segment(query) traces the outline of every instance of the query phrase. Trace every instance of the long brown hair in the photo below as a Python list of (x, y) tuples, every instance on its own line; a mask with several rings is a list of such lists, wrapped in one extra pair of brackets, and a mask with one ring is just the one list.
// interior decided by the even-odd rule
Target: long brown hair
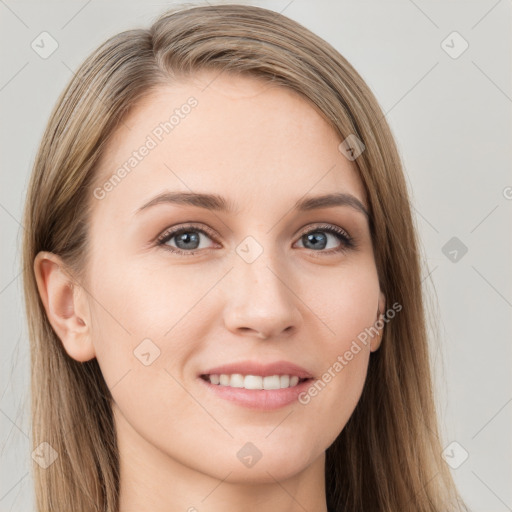
[(130, 30), (111, 37), (84, 61), (58, 100), (43, 136), (30, 180), (24, 215), (23, 265), (24, 291), (31, 349), (32, 430), (33, 448), (47, 441), (59, 456), (47, 469), (32, 465), (38, 511), (90, 511), (117, 512), (119, 500), (119, 462), (111, 404), (112, 397), (95, 358), (82, 364), (68, 356), (48, 320), (38, 292), (33, 265), (39, 250), (59, 254), (78, 284), (85, 276), (89, 246), (88, 232), (96, 165), (107, 141), (132, 105), (156, 88), (203, 69), (250, 75), (297, 91), (323, 115), (343, 141), (351, 133), (363, 141), (366, 150), (354, 161), (368, 196), (372, 240), (380, 284), (388, 304), (399, 303), (403, 310), (386, 326), (380, 349), (371, 355), (365, 387), (353, 415), (326, 454), (326, 492), (329, 511), (442, 512), (465, 510), (443, 458), (432, 388), (420, 268), (421, 259), (401, 162), (390, 128), (371, 90), (347, 60), (322, 39), (284, 15), (262, 8), (237, 5), (179, 7), (163, 14), (149, 29)]

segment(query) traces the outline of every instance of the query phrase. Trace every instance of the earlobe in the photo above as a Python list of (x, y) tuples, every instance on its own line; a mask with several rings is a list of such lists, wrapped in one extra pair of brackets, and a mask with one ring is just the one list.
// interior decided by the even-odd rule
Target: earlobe
[(72, 279), (65, 270), (65, 265), (60, 257), (50, 252), (40, 251), (34, 261), (34, 269), (39, 293), (49, 321), (69, 356), (78, 361), (82, 362), (87, 361), (95, 357), (95, 352), (91, 337), (90, 322), (87, 316), (88, 307), (83, 291)]
[(379, 300), (375, 323), (375, 328), (378, 328), (379, 334), (374, 336), (371, 342), (371, 351), (374, 352), (380, 347), (382, 340), (385, 323), (382, 319), (384, 315), (385, 310), (386, 300), (384, 293), (381, 291), (379, 296)]

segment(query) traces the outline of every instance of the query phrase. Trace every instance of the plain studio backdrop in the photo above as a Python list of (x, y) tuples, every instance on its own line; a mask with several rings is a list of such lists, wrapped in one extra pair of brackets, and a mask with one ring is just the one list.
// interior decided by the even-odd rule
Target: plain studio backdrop
[[(512, 510), (512, 428), (511, 344), (512, 280), (512, 229), (511, 120), (512, 102), (511, 69), (511, 0), (449, 1), (406, 0), (340, 1), (277, 0), (249, 3), (278, 11), (299, 22), (328, 41), (348, 59), (373, 90), (394, 133), (403, 161), (424, 254), (424, 288), (432, 305), (431, 348), (446, 457), (463, 497), (474, 512), (504, 512)], [(1, 164), (0, 223), (2, 227), (0, 293), (2, 319), (0, 391), (1, 472), (0, 483), (0, 511), (33, 511), (29, 409), (29, 346), (25, 322), (20, 262), (21, 220), (29, 175), (43, 130), (55, 101), (77, 67), (94, 48), (115, 33), (129, 28), (148, 27), (153, 19), (174, 2), (68, 0), (55, 2), (0, 0), (0, 46)]]

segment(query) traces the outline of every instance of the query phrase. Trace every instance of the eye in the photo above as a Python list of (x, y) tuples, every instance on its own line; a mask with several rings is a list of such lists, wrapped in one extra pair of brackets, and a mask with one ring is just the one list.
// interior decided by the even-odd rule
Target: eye
[[(167, 250), (187, 256), (194, 255), (196, 250), (205, 249), (199, 245), (201, 245), (201, 237), (212, 238), (212, 235), (208, 229), (198, 227), (194, 225), (181, 225), (179, 228), (175, 228), (165, 231), (162, 235), (158, 237), (157, 244)], [(175, 239), (176, 247), (167, 244), (174, 239)]]
[[(324, 254), (340, 253), (356, 247), (354, 239), (344, 230), (334, 225), (320, 225), (301, 233), (299, 241), (303, 244), (302, 248), (309, 249)], [(193, 255), (200, 250), (208, 249), (210, 247), (201, 247), (201, 239), (204, 238), (216, 239), (210, 229), (191, 224), (189, 225), (183, 225), (167, 230), (157, 238), (157, 245), (174, 253), (189, 256)], [(329, 244), (329, 235), (340, 243), (324, 251)], [(168, 243), (175, 240), (173, 245)]]
[[(302, 233), (299, 241), (302, 242), (304, 248), (308, 249), (312, 249), (316, 252), (320, 252), (328, 254), (342, 252), (355, 248), (355, 241), (345, 230), (333, 225), (319, 225), (314, 228)], [(327, 251), (322, 250), (327, 247), (329, 241), (326, 233), (330, 234), (332, 238), (337, 239), (340, 245), (329, 248)]]

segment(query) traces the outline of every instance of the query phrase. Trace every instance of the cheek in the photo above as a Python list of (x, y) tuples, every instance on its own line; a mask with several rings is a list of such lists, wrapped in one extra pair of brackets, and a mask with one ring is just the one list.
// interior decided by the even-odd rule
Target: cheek
[(218, 435), (215, 424), (200, 427), (201, 410), (181, 384), (184, 380), (183, 369), (192, 352), (197, 349), (197, 321), (194, 323), (195, 305), (208, 289), (207, 284), (198, 280), (193, 287), (190, 274), (177, 271), (157, 272), (148, 271), (143, 265), (138, 266), (118, 260), (115, 265), (103, 260), (102, 271), (95, 273), (96, 280), (92, 287), (94, 298), (91, 302), (92, 329), (91, 333), (99, 366), (114, 399), (114, 408), (119, 424), (125, 435), (140, 435), (156, 446), (168, 443), (167, 449), (173, 450), (173, 437), (162, 434), (183, 430), (183, 420), (187, 418), (190, 435), (187, 451), (193, 454), (195, 426), (197, 422), (197, 430), (209, 430), (211, 435)]
[(302, 291), (303, 296), (322, 325), (320, 341), (324, 343), (325, 353), (331, 356), (341, 353), (350, 348), (352, 340), (358, 337), (364, 338), (364, 334), (378, 319), (378, 305), (380, 291), (377, 274), (373, 261), (368, 258), (368, 262), (357, 265), (342, 267), (336, 272), (325, 273), (325, 275), (314, 279), (315, 287), (305, 284)]
[[(184, 340), (194, 338), (192, 331), (197, 324), (194, 320), (199, 309), (197, 305), (211, 286), (211, 281), (203, 274), (188, 272), (178, 269), (148, 269), (140, 262), (136, 260), (129, 262), (119, 259), (115, 261), (102, 260), (101, 270), (96, 266), (96, 279), (91, 288), (93, 297), (91, 301), (92, 335), (99, 362), (114, 361), (116, 368), (129, 367), (141, 362), (136, 357), (144, 353), (150, 352), (150, 357), (158, 366), (165, 367), (164, 361), (168, 358), (171, 351), (173, 361), (180, 360), (180, 352), (191, 346), (189, 342), (169, 345), (174, 340)], [(218, 272), (214, 277), (218, 278)]]
[(358, 402), (365, 382), (370, 354), (370, 342), (377, 332), (373, 327), (378, 318), (378, 301), (380, 292), (376, 270), (372, 265), (344, 269), (324, 282), (323, 293), (309, 295), (310, 303), (315, 313), (322, 321), (322, 335), (317, 338), (317, 352), (322, 370), (310, 387), (299, 399), (299, 403), (303, 406), (305, 415), (324, 418), (325, 433), (330, 442), (334, 441), (349, 419)]

